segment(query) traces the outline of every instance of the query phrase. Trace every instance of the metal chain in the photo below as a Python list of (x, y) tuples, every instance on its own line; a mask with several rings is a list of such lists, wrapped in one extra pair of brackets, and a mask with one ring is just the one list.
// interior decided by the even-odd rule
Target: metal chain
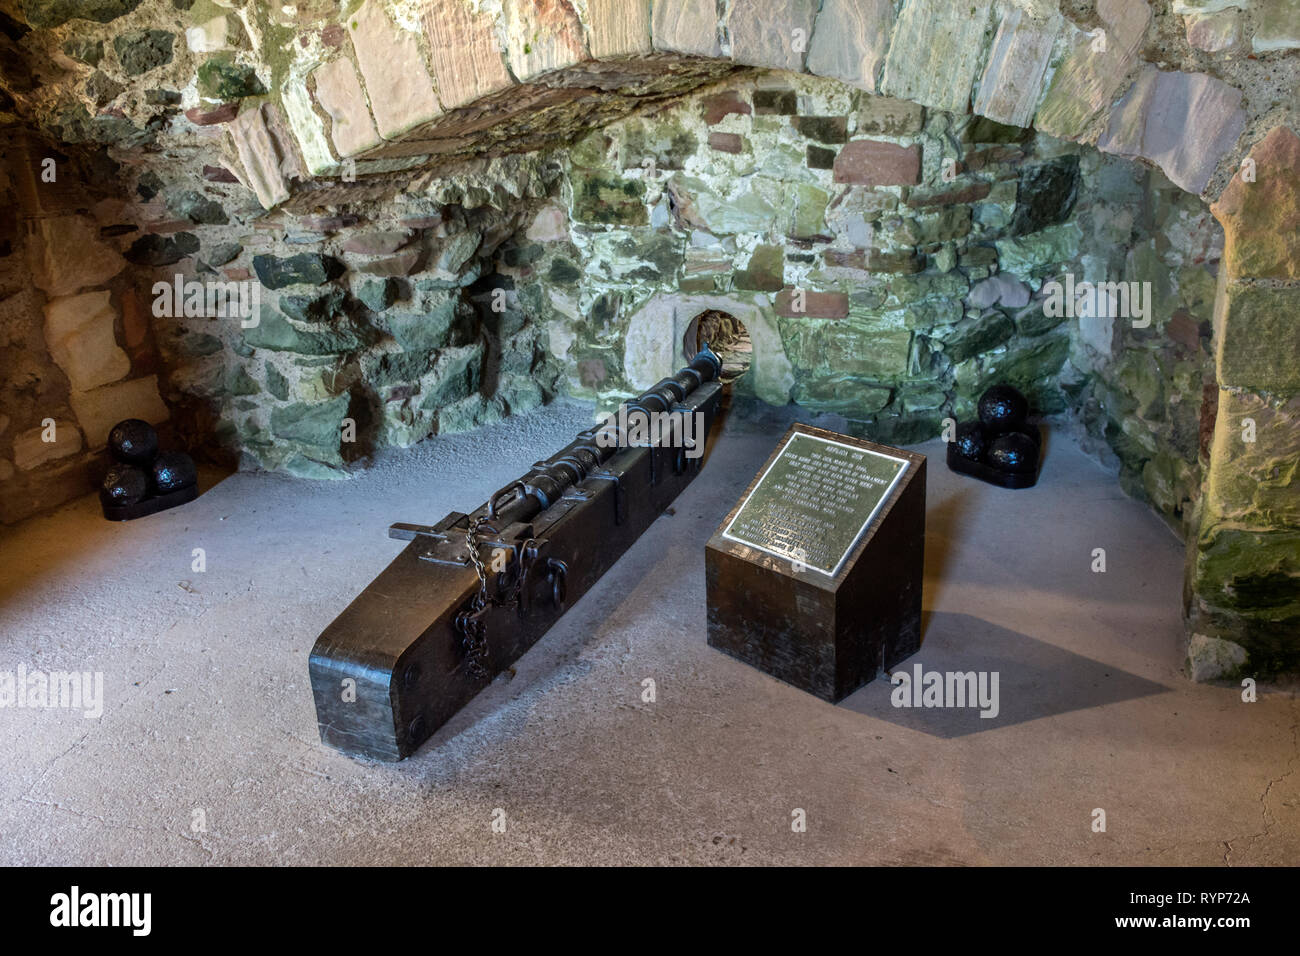
[[(505, 600), (489, 598), (487, 568), (480, 553), (479, 529), (489, 521), (488, 515), (480, 515), (472, 519), (465, 533), (468, 556), (474, 567), (479, 580), (479, 590), (472, 604), (473, 612), (479, 612), (490, 604), (501, 607), (513, 606), (518, 603), (524, 575), (521, 558), (520, 566), (516, 568), (515, 580), (508, 596)], [(465, 632), (468, 668), (475, 678), (490, 679), (490, 652), (486, 636), (486, 630), (481, 619), (468, 624)], [(524, 554), (532, 543), (531, 538), (523, 547)]]
[(480, 610), (488, 604), (486, 567), (479, 552), (479, 545), (478, 536), (480, 527), (488, 521), (487, 515), (480, 515), (472, 519), (465, 533), (468, 555), (475, 568), (479, 581), (479, 591), (474, 603), (474, 610)]
[[(468, 621), (465, 632), (467, 666), (472, 677), (477, 680), (490, 680), (490, 652), (486, 636), (486, 628), (481, 620)], [(471, 521), (465, 533), (468, 556), (473, 564), (479, 579), (479, 590), (472, 604), (473, 612), (480, 612), (488, 603), (486, 567), (479, 552), (478, 536), (480, 527), (488, 521), (486, 515), (480, 515)]]

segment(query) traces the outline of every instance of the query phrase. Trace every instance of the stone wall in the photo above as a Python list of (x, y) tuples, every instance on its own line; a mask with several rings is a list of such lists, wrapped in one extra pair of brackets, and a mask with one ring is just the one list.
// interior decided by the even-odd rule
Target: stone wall
[[(1077, 300), (1070, 359), (1060, 379), (1084, 444), (1117, 470), (1120, 484), (1129, 494), (1149, 502), (1180, 537), (1187, 538), (1200, 488), (1217, 401), (1212, 353), (1212, 321), (1216, 279), (1223, 248), (1223, 232), (1205, 204), (1174, 186), (1159, 172), (1092, 153), (1084, 156), (1086, 190), (1076, 217), (1085, 237), (1072, 274), (1077, 287), (1103, 291), (1100, 300), (1083, 295)], [(1143, 297), (1146, 314), (1138, 316), (1118, 298), (1136, 292)]]
[(141, 301), (135, 291), (133, 269), (117, 250), (114, 239), (121, 203), (112, 197), (112, 161), (80, 162), (12, 129), (0, 149), (0, 521), (11, 522), (86, 492), (99, 479), (108, 430), (121, 418), (135, 416), (162, 425), (170, 414), (159, 393), (160, 362)]
[(1077, 147), (1027, 130), (862, 93), (841, 83), (775, 72), (762, 79), (722, 84), (670, 108), (607, 126), (580, 141), (566, 156), (566, 229), (520, 247), (538, 287), (536, 307), (547, 317), (552, 350), (568, 373), (570, 392), (609, 401), (651, 384), (681, 361), (683, 332), (706, 307), (732, 312), (754, 336), (754, 370), (738, 383), (767, 401), (843, 415), (850, 430), (882, 441), (909, 442), (937, 436), (946, 416), (970, 417), (982, 389), (999, 380), (1023, 386), (1039, 412), (1060, 413), (1067, 407), (1057, 376), (1069, 350), (1068, 319), (1046, 315), (1031, 293), (1076, 258), (1082, 231), (1070, 218), (1082, 184)]

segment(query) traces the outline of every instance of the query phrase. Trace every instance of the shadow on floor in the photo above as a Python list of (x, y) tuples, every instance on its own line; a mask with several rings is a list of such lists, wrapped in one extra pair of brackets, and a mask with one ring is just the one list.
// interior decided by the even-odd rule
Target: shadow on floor
[(883, 678), (873, 681), (843, 701), (841, 707), (935, 737), (951, 739), (1067, 713), (1168, 692), (1171, 688), (967, 614), (932, 612), (927, 641), (923, 649), (894, 668), (912, 676), (917, 665), (925, 672), (984, 672), (997, 675), (997, 716), (981, 717), (979, 707), (896, 707), (890, 699), (898, 688)]

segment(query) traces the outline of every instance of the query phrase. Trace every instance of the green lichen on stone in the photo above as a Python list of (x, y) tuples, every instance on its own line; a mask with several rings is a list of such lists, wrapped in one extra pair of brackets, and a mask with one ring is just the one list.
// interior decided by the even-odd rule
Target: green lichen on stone
[(301, 402), (274, 408), (271, 415), (271, 432), (278, 438), (324, 448), (337, 449), (342, 439), (343, 420), (347, 415), (351, 398), (346, 392), (329, 401), (320, 403), (307, 403)]
[(167, 31), (148, 29), (140, 29), (120, 34), (114, 38), (113, 45), (122, 68), (129, 76), (138, 76), (172, 62), (175, 35)]
[(265, 367), (265, 379), (268, 392), (281, 401), (287, 400), (289, 396), (289, 384), (287, 379), (276, 366), (268, 362)]
[(314, 356), (327, 356), (359, 351), (373, 343), (375, 337), (371, 329), (344, 322), (332, 327), (322, 326), (309, 330), (300, 329), (279, 313), (268, 307), (263, 307), (257, 326), (243, 330), (243, 340), (249, 347)]
[(230, 55), (218, 55), (204, 62), (197, 71), (197, 81), (200, 94), (209, 99), (227, 102), (247, 97), (265, 95), (267, 91), (252, 66), (235, 62)]
[(641, 182), (620, 177), (610, 172), (576, 172), (572, 181), (573, 192), (573, 217), (580, 222), (620, 225), (644, 225), (648, 223), (648, 215), (644, 202), (644, 187)]

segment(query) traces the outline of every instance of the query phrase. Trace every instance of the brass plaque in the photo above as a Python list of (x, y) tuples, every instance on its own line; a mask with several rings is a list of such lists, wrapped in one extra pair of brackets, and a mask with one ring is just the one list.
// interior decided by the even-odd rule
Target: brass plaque
[(832, 576), (837, 574), (866, 528), (870, 525), (908, 466), (906, 460), (836, 441), (796, 432), (761, 476), (722, 536)]

